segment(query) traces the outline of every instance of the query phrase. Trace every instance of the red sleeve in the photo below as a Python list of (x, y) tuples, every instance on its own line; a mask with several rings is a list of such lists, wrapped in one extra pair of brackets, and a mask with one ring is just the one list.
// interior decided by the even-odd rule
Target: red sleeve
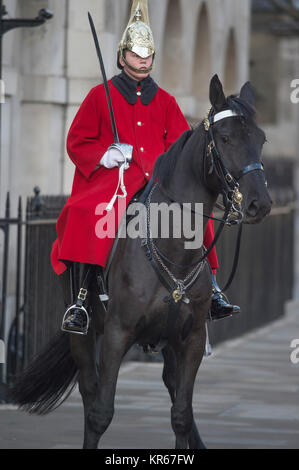
[(166, 131), (164, 139), (164, 151), (167, 151), (170, 146), (180, 137), (182, 133), (190, 128), (188, 124), (174, 97), (171, 97), (171, 99), (167, 109), (166, 120)]
[(74, 119), (69, 131), (67, 139), (67, 149), (69, 156), (80, 172), (84, 177), (88, 179), (95, 169), (101, 158), (107, 150), (107, 146), (101, 145), (100, 136), (100, 122), (101, 124), (100, 109), (96, 104), (95, 89), (92, 89), (86, 97), (80, 107)]

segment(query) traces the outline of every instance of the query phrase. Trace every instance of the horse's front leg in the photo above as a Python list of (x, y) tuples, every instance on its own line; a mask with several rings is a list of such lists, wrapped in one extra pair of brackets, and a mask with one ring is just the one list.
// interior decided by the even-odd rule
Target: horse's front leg
[(95, 400), (91, 409), (89, 409), (87, 417), (87, 431), (89, 438), (89, 448), (97, 448), (99, 440), (110, 424), (114, 414), (114, 405), (116, 385), (121, 361), (131, 345), (128, 339), (128, 334), (115, 324), (110, 321), (105, 325), (105, 332), (102, 338), (100, 348), (99, 371), (99, 379)]
[[(176, 394), (176, 376), (177, 372), (176, 357), (174, 350), (168, 345), (162, 350), (164, 361), (163, 375), (162, 376), (164, 383), (168, 390), (172, 403), (174, 405)], [(200, 435), (195, 421), (193, 417), (192, 429), (189, 436), (188, 443), (190, 449), (206, 449), (206, 448), (200, 436)]]
[(195, 378), (204, 353), (206, 332), (204, 323), (203, 321), (201, 327), (195, 331), (192, 331), (185, 341), (181, 343), (179, 347), (175, 348), (177, 360), (176, 375), (176, 393), (174, 402), (171, 411), (171, 419), (172, 425), (176, 438), (176, 449), (187, 449), (190, 440), (190, 447), (195, 446), (195, 425), (193, 415), (192, 401)]

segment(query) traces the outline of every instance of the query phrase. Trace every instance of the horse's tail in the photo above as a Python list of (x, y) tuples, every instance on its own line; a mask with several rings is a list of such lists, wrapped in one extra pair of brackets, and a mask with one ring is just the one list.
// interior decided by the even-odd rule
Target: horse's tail
[(74, 388), (77, 382), (79, 371), (71, 355), (70, 348), (70, 339), (68, 334), (61, 333), (56, 336), (16, 379), (15, 383), (10, 391), (10, 401), (15, 404), (19, 405), (20, 409), (33, 413), (44, 415), (52, 411), (62, 404), (70, 394)]

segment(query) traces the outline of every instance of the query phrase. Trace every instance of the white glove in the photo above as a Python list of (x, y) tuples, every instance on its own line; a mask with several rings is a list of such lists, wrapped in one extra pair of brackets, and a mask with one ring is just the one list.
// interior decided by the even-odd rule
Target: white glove
[[(124, 156), (121, 151), (115, 148), (109, 148), (103, 156), (100, 161), (100, 164), (109, 169), (116, 167), (118, 167), (121, 162), (122, 164), (125, 160)], [(127, 169), (129, 165), (127, 164), (125, 169)]]

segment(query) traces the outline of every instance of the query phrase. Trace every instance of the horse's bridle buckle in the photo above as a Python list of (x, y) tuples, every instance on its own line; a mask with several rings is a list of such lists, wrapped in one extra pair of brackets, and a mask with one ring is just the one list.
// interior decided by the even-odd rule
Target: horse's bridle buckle
[(225, 176), (227, 182), (230, 183), (233, 181), (233, 178), (231, 174), (229, 173), (228, 172)]
[(204, 124), (205, 131), (209, 131), (210, 126), (210, 122), (208, 118), (205, 118), (203, 122)]

